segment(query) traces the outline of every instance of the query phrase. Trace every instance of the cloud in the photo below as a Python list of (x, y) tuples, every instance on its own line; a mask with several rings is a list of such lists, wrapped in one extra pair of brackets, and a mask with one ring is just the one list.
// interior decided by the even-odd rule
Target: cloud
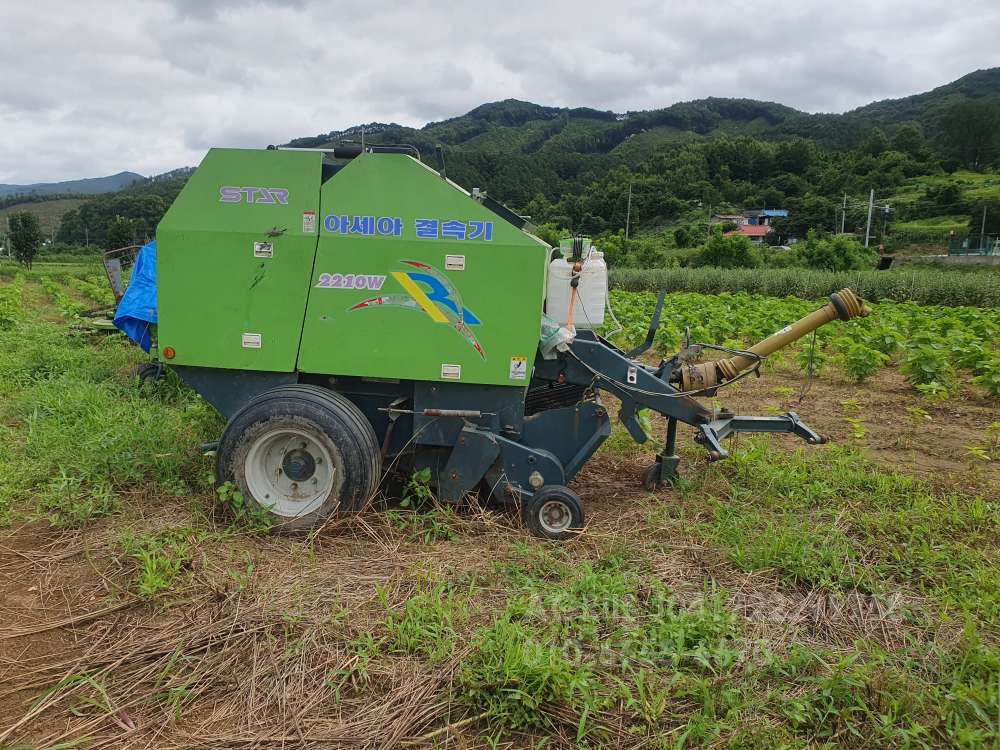
[(6, 6), (0, 34), (0, 182), (31, 182), (95, 176), (129, 169), (149, 174), (196, 163), (212, 145), (255, 147), (371, 121), (393, 121), (415, 126), (458, 115), (484, 102), (513, 97), (555, 106), (587, 106), (618, 111), (646, 109), (706, 96), (739, 96), (776, 101), (808, 111), (844, 111), (875, 100), (926, 91), (978, 68), (1000, 65), (1000, 46), (973, 42), (1000, 22), (1000, 5), (974, 0), (964, 3), (960, 12), (940, 0), (890, 0), (876, 4), (847, 0), (835, 4), (799, 1), (701, 3), (627, 0), (611, 4), (586, 0), (514, 1), (490, 4), (413, 0), (405, 4), (360, 4), (320, 0), (95, 0), (85, 3), (39, 0)]

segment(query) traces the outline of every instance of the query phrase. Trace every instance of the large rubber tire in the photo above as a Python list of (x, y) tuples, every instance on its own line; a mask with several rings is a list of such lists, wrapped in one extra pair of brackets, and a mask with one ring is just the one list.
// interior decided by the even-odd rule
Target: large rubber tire
[(525, 504), (522, 510), (524, 523), (531, 533), (538, 537), (555, 540), (565, 540), (577, 537), (585, 525), (585, 514), (579, 496), (569, 488), (561, 485), (547, 485), (540, 488)]
[(233, 416), (221, 437), (217, 454), (216, 474), (220, 484), (231, 480), (250, 503), (270, 513), (277, 529), (288, 530), (310, 528), (335, 515), (357, 512), (374, 496), (381, 474), (381, 460), (376, 435), (369, 421), (353, 403), (336, 392), (317, 386), (295, 384), (278, 387), (260, 395)]

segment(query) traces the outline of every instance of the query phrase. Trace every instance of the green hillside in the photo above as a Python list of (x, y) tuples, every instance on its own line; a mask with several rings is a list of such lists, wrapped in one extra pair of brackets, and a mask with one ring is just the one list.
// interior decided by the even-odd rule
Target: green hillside
[[(487, 188), (496, 198), (523, 208), (540, 193), (551, 201), (579, 192), (620, 165), (641, 171), (648, 160), (694, 144), (745, 137), (767, 142), (807, 139), (819, 149), (840, 152), (860, 148), (876, 127), (889, 139), (902, 129), (915, 130), (919, 138), (933, 148), (938, 159), (927, 171), (944, 166), (982, 165), (996, 160), (1000, 147), (989, 118), (1000, 111), (1000, 67), (975, 72), (934, 90), (904, 98), (877, 102), (843, 114), (808, 114), (777, 103), (745, 99), (706, 98), (646, 111), (619, 113), (583, 108), (557, 108), (511, 99), (482, 105), (460, 116), (414, 128), (377, 122), (290, 141), (289, 146), (322, 147), (346, 140), (360, 140), (363, 129), (366, 142), (376, 144), (406, 143), (418, 147), (424, 160), (463, 185)], [(981, 123), (979, 134), (966, 132), (968, 123)]]
[(1000, 92), (1000, 67), (976, 71), (930, 91), (898, 99), (882, 100), (856, 109), (843, 115), (844, 119), (880, 126), (884, 128), (906, 122), (920, 122), (932, 129), (938, 126), (951, 107), (971, 102), (996, 101)]
[(85, 202), (87, 198), (62, 198), (53, 200), (32, 202), (0, 208), (0, 232), (6, 231), (7, 216), (13, 213), (24, 211), (35, 214), (38, 218), (44, 235), (50, 238), (55, 235), (65, 214), (70, 211), (76, 209)]

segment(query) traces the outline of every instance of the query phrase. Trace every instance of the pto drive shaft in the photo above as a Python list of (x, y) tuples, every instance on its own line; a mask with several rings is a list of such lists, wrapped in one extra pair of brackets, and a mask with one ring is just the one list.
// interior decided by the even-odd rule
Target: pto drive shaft
[(837, 319), (846, 321), (856, 317), (865, 317), (871, 314), (871, 309), (849, 289), (845, 289), (830, 295), (830, 302), (823, 307), (769, 336), (748, 350), (754, 357), (742, 354), (720, 360), (689, 365), (682, 367), (682, 383), (684, 392), (712, 388), (730, 381), (765, 357), (797, 340), (825, 324)]

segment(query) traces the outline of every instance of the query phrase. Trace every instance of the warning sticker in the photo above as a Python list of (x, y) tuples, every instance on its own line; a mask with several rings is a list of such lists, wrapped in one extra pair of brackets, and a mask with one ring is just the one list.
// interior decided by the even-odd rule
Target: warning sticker
[(465, 270), (465, 255), (445, 255), (445, 266), (446, 270)]
[(457, 380), (461, 378), (461, 365), (453, 364), (441, 364), (441, 379), (448, 379)]
[(527, 357), (521, 356), (515, 356), (510, 358), (509, 378), (513, 380), (526, 380), (527, 374)]
[(261, 348), (261, 334), (257, 333), (242, 333), (242, 348), (253, 348), (257, 349)]
[(315, 233), (316, 229), (316, 215), (314, 211), (304, 211), (302, 217), (302, 232), (308, 234)]
[(273, 258), (273, 243), (265, 242), (254, 242), (253, 245), (254, 253), (254, 257), (261, 258)]

